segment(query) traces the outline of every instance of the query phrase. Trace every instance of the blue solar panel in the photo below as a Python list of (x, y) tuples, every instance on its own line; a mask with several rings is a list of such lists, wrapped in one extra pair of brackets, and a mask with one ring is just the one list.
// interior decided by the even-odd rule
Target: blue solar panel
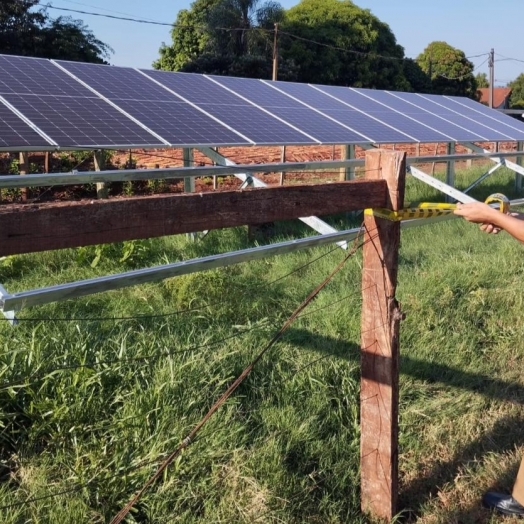
[(485, 123), (476, 121), (471, 118), (463, 112), (458, 112), (454, 109), (450, 109), (441, 103), (442, 97), (437, 95), (416, 95), (418, 100), (419, 99), (430, 102), (431, 106), (427, 106), (433, 112), (446, 118), (460, 118), (463, 125), (486, 137), (489, 140), (511, 140), (511, 138), (508, 134), (500, 132)]
[[(476, 119), (479, 114), (489, 119), (484, 121), (488, 125), (493, 125), (494, 128), (500, 131), (514, 136), (516, 140), (524, 140), (524, 123), (518, 120), (496, 110), (489, 108), (482, 104), (467, 98), (461, 97), (447, 96), (442, 98), (441, 103), (450, 103), (454, 104), (449, 108), (458, 108), (458, 111), (465, 114), (470, 117)], [(494, 127), (496, 123), (500, 127)]]
[[(0, 95), (6, 102), (0, 104), (0, 147), (46, 147), (49, 143), (27, 123), (32, 124), (62, 147), (162, 147), (164, 142), (181, 147), (265, 144), (362, 143), (370, 142), (381, 143), (524, 140), (524, 124), (465, 98), (403, 93), (236, 78), (151, 71), (140, 72), (135, 69), (4, 55), (0, 55)], [(10, 109), (9, 103), (26, 118), (20, 118)]]
[[(335, 120), (351, 128), (360, 134), (368, 138), (368, 141), (379, 143), (410, 142), (416, 141), (411, 137), (406, 135), (384, 124), (365, 114), (350, 107), (342, 102), (331, 97), (328, 92), (331, 88), (322, 86), (322, 92), (318, 90), (320, 86), (316, 86), (312, 87), (306, 84), (277, 82), (272, 84), (278, 89), (292, 96), (329, 116)], [(338, 88), (338, 89), (347, 91), (347, 88)]]
[(11, 148), (37, 146), (49, 146), (50, 144), (42, 137), (7, 107), (0, 103), (0, 147), (7, 148)]
[(244, 135), (257, 144), (311, 144), (317, 142), (261, 110), (215, 83), (211, 80), (201, 75), (155, 71), (143, 71), (149, 76), (204, 110), (213, 116)]
[(250, 145), (251, 143), (191, 106), (183, 102), (167, 102), (147, 101), (119, 100), (118, 105), (125, 111), (167, 140), (172, 146), (183, 147), (202, 145), (211, 146), (234, 145)]
[(91, 98), (87, 99), (61, 96), (13, 95), (4, 95), (5, 99), (15, 107), (27, 118), (56, 142), (61, 147), (128, 147), (132, 145), (141, 146), (161, 146), (163, 143), (102, 100)]
[(60, 64), (103, 96), (110, 100), (130, 115), (166, 140), (173, 146), (206, 145), (220, 146), (225, 145), (244, 145), (252, 143), (197, 109), (134, 69), (70, 62), (60, 62)]
[(405, 134), (419, 142), (440, 142), (449, 140), (449, 137), (405, 115), (370, 98), (371, 94), (373, 90), (338, 87), (334, 87), (316, 86), (316, 87), (347, 104), (362, 111), (371, 116)]
[(262, 107), (274, 115), (293, 125), (322, 143), (357, 143), (370, 142), (369, 138), (365, 137), (350, 129), (307, 107), (295, 100), (258, 80), (229, 77), (222, 77), (212, 76), (214, 80), (260, 107)]
[(409, 93), (392, 93), (397, 97), (407, 101), (421, 108), (426, 111), (438, 116), (463, 128), (478, 136), (477, 140), (499, 140), (497, 139), (508, 140), (503, 136), (495, 137), (493, 131), (491, 134), (489, 129), (474, 122), (456, 113), (434, 103), (421, 95)]
[(463, 128), (410, 103), (394, 95), (407, 94), (392, 92), (370, 90), (366, 93), (375, 100), (384, 104), (393, 109), (411, 117), (424, 124), (449, 137), (447, 141), (477, 141), (483, 139), (478, 134)]
[(110, 66), (75, 62), (57, 61), (58, 65), (59, 64), (95, 90), (103, 96), (111, 100), (168, 101), (180, 101), (173, 94), (156, 84), (136, 70), (131, 68)]
[(94, 94), (57, 67), (50, 60), (4, 55), (0, 55), (0, 94), (28, 94), (41, 95), (87, 97), (96, 98)]

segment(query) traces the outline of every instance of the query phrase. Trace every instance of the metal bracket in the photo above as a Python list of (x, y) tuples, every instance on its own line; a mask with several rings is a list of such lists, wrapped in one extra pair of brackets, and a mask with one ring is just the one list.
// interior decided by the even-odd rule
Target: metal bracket
[(4, 300), (10, 296), (7, 292), (5, 288), (0, 284), (0, 304), (1, 310), (4, 316), (9, 322), (13, 326), (18, 325), (19, 322), (15, 315), (15, 310), (7, 311), (3, 311)]

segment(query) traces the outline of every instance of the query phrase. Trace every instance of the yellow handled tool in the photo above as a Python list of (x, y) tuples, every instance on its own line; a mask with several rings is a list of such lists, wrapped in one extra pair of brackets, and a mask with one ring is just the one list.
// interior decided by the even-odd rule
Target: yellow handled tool
[[(369, 208), (364, 211), (364, 215), (372, 215), (393, 221), (398, 221), (410, 219), (439, 217), (438, 216), (451, 214), (456, 208), (457, 204), (441, 203), (421, 203), (416, 206), (410, 207), (395, 211), (382, 208)], [(510, 210), (510, 200), (504, 195), (500, 193), (496, 193), (489, 196), (485, 201), (486, 204), (498, 204), (501, 212), (507, 214)]]

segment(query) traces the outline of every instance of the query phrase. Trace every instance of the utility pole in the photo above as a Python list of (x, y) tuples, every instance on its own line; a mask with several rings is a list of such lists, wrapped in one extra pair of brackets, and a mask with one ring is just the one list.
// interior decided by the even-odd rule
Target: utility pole
[(489, 66), (489, 107), (493, 109), (494, 99), (494, 49), (492, 48), (489, 55), (488, 68)]
[(278, 28), (279, 24), (275, 22), (274, 27), (274, 35), (273, 58), (273, 69), (272, 80), (275, 81), (277, 80), (278, 72)]

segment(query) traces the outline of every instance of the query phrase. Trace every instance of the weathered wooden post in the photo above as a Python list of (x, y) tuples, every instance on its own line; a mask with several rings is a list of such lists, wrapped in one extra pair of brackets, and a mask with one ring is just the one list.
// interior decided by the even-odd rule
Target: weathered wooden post
[[(361, 344), (361, 507), (363, 511), (384, 519), (390, 520), (396, 512), (398, 487), (398, 376), (400, 308), (395, 298), (400, 237), (400, 222), (394, 222), (367, 214), (364, 220), (365, 234), (363, 252)], [(385, 179), (388, 185), (389, 200), (388, 208), (395, 210), (403, 208), (405, 185), (405, 153), (380, 150), (366, 151), (365, 176), (368, 180)]]

